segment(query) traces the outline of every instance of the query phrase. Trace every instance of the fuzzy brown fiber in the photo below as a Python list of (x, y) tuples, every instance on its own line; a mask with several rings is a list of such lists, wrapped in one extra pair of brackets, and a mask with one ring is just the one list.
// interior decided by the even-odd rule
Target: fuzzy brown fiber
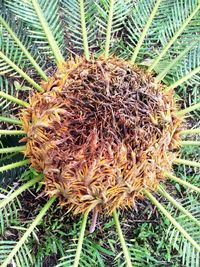
[(136, 199), (142, 199), (144, 189), (155, 191), (160, 181), (165, 180), (164, 171), (170, 171), (173, 160), (176, 156), (179, 139), (179, 132), (181, 121), (176, 115), (177, 108), (172, 91), (164, 93), (164, 88), (160, 83), (156, 83), (152, 75), (145, 73), (145, 71), (122, 60), (115, 58), (92, 60), (88, 61), (82, 58), (66, 62), (47, 83), (43, 82), (44, 93), (34, 93), (30, 99), (30, 107), (23, 110), (20, 116), (23, 123), (23, 127), (27, 134), (25, 155), (30, 158), (32, 166), (37, 170), (44, 173), (45, 192), (49, 195), (59, 197), (60, 203), (76, 214), (84, 212), (94, 206), (98, 212), (111, 213), (116, 207), (132, 207)]

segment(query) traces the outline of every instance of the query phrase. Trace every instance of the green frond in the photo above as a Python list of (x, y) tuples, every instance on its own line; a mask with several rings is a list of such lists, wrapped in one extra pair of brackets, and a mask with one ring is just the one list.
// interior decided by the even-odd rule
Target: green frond
[[(198, 40), (194, 40), (190, 45), (186, 46), (184, 50), (177, 56), (172, 60), (171, 59), (171, 63), (166, 65), (164, 68), (158, 75), (155, 79), (157, 80), (155, 81), (161, 81), (169, 72), (169, 76), (171, 71), (172, 71), (172, 77), (174, 77), (178, 76), (178, 73), (181, 72), (182, 72), (184, 66), (185, 70), (187, 70), (188, 69), (188, 64), (186, 64), (186, 59), (184, 65), (181, 61), (185, 58), (186, 58), (186, 54), (187, 56), (189, 52), (193, 50), (193, 48), (197, 45), (199, 41)], [(197, 57), (194, 58), (190, 56), (189, 61), (189, 62), (193, 62), (194, 59), (196, 63)], [(180, 49), (182, 49), (182, 44), (181, 42)], [(179, 71), (179, 67), (181, 67), (181, 71)], [(191, 64), (189, 64), (190, 68), (191, 66)], [(175, 68), (175, 72), (174, 70)]]
[(179, 116), (183, 116), (187, 113), (194, 111), (198, 109), (200, 109), (200, 101), (199, 103), (192, 105), (189, 107), (181, 110), (176, 114)]
[(15, 118), (3, 117), (5, 116), (0, 116), (0, 122), (10, 123), (11, 124), (22, 125), (22, 122), (19, 120)]
[[(17, 181), (18, 183), (18, 178), (25, 169), (26, 167), (26, 165), (25, 165), (10, 169), (5, 172), (0, 172), (0, 187), (5, 188), (9, 187), (7, 186), (12, 186), (13, 182)], [(11, 164), (17, 162), (21, 161), (25, 158), (23, 158), (23, 154), (18, 152), (12, 152), (14, 153), (4, 154), (0, 154), (0, 166), (3, 166)], [(18, 136), (1, 136), (0, 146), (1, 148), (2, 149), (6, 147), (13, 146), (17, 146), (20, 137)]]
[[(13, 258), (11, 262), (12, 262), (13, 265), (23, 267), (32, 266), (33, 264), (32, 258), (30, 250), (26, 244), (23, 244), (23, 245)], [(12, 240), (1, 240), (0, 243), (0, 264), (3, 263), (6, 258), (10, 253), (15, 246), (16, 246), (17, 242)]]
[(83, 242), (85, 231), (88, 215), (88, 212), (86, 212), (83, 217), (82, 223), (81, 226), (79, 238), (77, 247), (74, 261), (73, 266), (74, 267), (78, 267), (79, 265), (80, 258)]
[[(99, 43), (100, 51), (101, 53), (105, 53), (104, 48), (106, 51), (105, 55), (108, 52), (108, 48), (110, 48), (110, 52), (112, 55), (112, 51), (115, 50), (115, 46), (119, 41), (118, 33), (123, 29), (125, 21), (132, 9), (132, 3), (130, 0), (124, 1), (123, 0), (113, 1), (105, 0), (97, 1), (98, 0), (94, 1), (96, 5), (96, 12), (97, 36), (101, 36), (101, 43)], [(104, 41), (105, 37), (106, 39), (104, 44)], [(105, 47), (106, 44), (106, 49)]]
[(9, 147), (0, 149), (0, 154), (4, 154), (16, 152), (21, 152), (25, 150), (25, 146), (17, 146), (15, 147)]
[[(125, 23), (125, 30), (122, 34), (122, 38), (124, 39), (126, 44), (129, 48), (126, 53), (129, 54), (130, 59), (132, 56), (132, 62), (135, 62), (137, 55), (137, 62), (151, 58), (155, 53), (154, 48), (157, 44), (157, 41), (160, 30), (157, 26), (159, 26), (154, 24), (154, 20), (159, 12), (160, 6), (166, 6), (166, 1), (161, 1), (161, 3), (154, 0), (142, 0), (134, 3), (134, 7), (132, 8), (131, 13), (128, 17)], [(159, 21), (159, 25), (162, 22), (163, 21)], [(170, 4), (168, 0), (168, 5)], [(158, 6), (159, 8), (157, 12)]]
[(182, 146), (200, 146), (200, 141), (181, 141), (180, 144)]
[(198, 134), (200, 133), (200, 128), (195, 128), (193, 129), (189, 129), (183, 130), (180, 132), (182, 136), (183, 135)]
[[(176, 227), (177, 231), (192, 245), (197, 251), (198, 252), (200, 252), (200, 246), (193, 238), (181, 225), (165, 208), (151, 193), (146, 190), (144, 190), (144, 193), (151, 201), (161, 212), (171, 223), (172, 225)], [(185, 228), (185, 224), (183, 223), (184, 226)]]
[[(16, 45), (20, 48), (22, 53), (25, 55), (32, 65), (34, 67), (44, 80), (47, 80), (47, 76), (37, 62), (40, 62), (42, 57), (41, 56), (37, 54), (37, 50), (36, 47), (33, 46), (29, 38), (24, 34), (24, 30), (22, 30), (22, 27), (20, 27), (16, 28), (16, 26), (14, 27), (15, 33), (13, 30), (9, 24), (14, 24), (10, 22), (7, 15), (8, 24), (5, 19), (0, 15), (0, 24), (2, 24), (2, 25), (7, 32), (7, 37), (6, 35), (8, 41), (7, 42), (11, 47), (15, 45), (14, 44), (13, 42), (8, 43), (8, 42), (10, 39), (11, 38), (15, 41)], [(25, 66), (28, 70), (29, 62), (25, 61), (23, 56), (20, 57), (20, 62), (18, 62), (18, 65), (23, 67)], [(29, 52), (27, 48), (30, 48), (28, 47), (32, 47), (31, 51)], [(22, 41), (18, 38), (21, 37)], [(8, 35), (9, 33), (10, 37), (9, 39)], [(35, 56), (36, 60), (34, 58)], [(4, 40), (5, 36), (3, 39)], [(15, 47), (14, 50), (16, 49)], [(23, 65), (22, 63), (23, 60)]]
[(16, 0), (12, 1), (8, 0), (5, 0), (5, 3), (8, 9), (21, 21), (26, 25), (29, 37), (35, 42), (39, 49), (52, 58), (53, 57), (56, 59), (57, 63), (64, 61), (64, 59), (60, 51), (60, 49), (64, 48), (63, 30), (58, 10), (58, 0), (54, 1), (54, 0), (49, 1), (45, 0), (35, 1), (37, 0), (28, 1), (24, 1)]
[(17, 220), (19, 220), (18, 215), (18, 209), (21, 209), (21, 204), (18, 199), (17, 197), (26, 190), (31, 187), (35, 184), (41, 180), (41, 176), (37, 176), (28, 182), (22, 185), (18, 188), (12, 192), (13, 189), (7, 192), (6, 192), (2, 190), (2, 196), (4, 196), (4, 197), (0, 202), (0, 217), (1, 227), (0, 229), (2, 236), (7, 226), (11, 225)]
[[(28, 75), (20, 68), (11, 60), (10, 59), (7, 55), (0, 51), (0, 65), (1, 63), (0, 75), (5, 74), (5, 70), (6, 68), (6, 73), (11, 71), (15, 71), (16, 72), (22, 77), (26, 80), (35, 88), (39, 91), (43, 91), (42, 87), (38, 84)], [(16, 55), (18, 59), (18, 55)]]
[[(0, 76), (0, 91), (13, 96), (17, 93), (15, 92), (13, 84), (8, 81), (9, 80), (2, 76)], [(13, 103), (4, 98), (0, 97), (0, 108), (2, 113), (1, 114), (1, 115), (6, 114), (7, 114), (7, 117), (10, 113), (10, 110), (12, 106)]]
[[(171, 212), (173, 216), (179, 224), (184, 226), (184, 228), (191, 237), (199, 244), (200, 244), (200, 229), (199, 225), (200, 219), (200, 213), (199, 204), (198, 200), (190, 195), (189, 195), (182, 200), (181, 201), (181, 207), (188, 212), (197, 220), (198, 224), (194, 221), (182, 211), (183, 212), (179, 212), (176, 209), (171, 207)], [(198, 267), (199, 265), (200, 251), (195, 249), (189, 242), (189, 241), (184, 238), (176, 228), (171, 224), (168, 228), (166, 236), (166, 240), (169, 241), (174, 248), (179, 251), (179, 252), (182, 257), (182, 265), (188, 267)], [(169, 209), (171, 205), (169, 203), (168, 207)]]
[(194, 17), (198, 14), (200, 8), (200, 4), (199, 2), (190, 0), (189, 3), (185, 3), (182, 5), (181, 3), (175, 2), (169, 16), (165, 16), (166, 20), (164, 26), (163, 24), (161, 28), (163, 32), (164, 40), (160, 39), (161, 43), (164, 43), (163, 47), (160, 52), (159, 50), (159, 55), (155, 58), (153, 62), (147, 70), (152, 71), (166, 54), (168, 51), (181, 35)]
[(200, 72), (200, 66), (197, 67), (190, 72), (189, 72), (184, 76), (175, 82), (170, 85), (167, 89), (168, 90), (174, 89), (175, 88), (181, 85), (185, 82), (189, 80), (194, 76)]
[(6, 165), (0, 167), (0, 173), (5, 171), (10, 170), (14, 168), (20, 167), (26, 165), (30, 163), (30, 161), (26, 159), (27, 160), (24, 160), (17, 162)]
[(89, 59), (89, 53), (88, 42), (87, 33), (86, 24), (85, 17), (84, 2), (83, 0), (78, 1), (80, 2), (80, 11), (81, 25), (82, 31), (83, 43), (85, 56), (88, 61)]
[(15, 97), (13, 97), (13, 96), (3, 92), (4, 91), (0, 91), (0, 97), (4, 98), (19, 105), (26, 107), (30, 106), (29, 105), (28, 103)]
[(115, 0), (111, 0), (109, 4), (109, 11), (107, 25), (106, 36), (105, 51), (105, 58), (108, 58), (109, 54), (110, 40), (111, 36), (112, 24), (113, 18), (114, 8)]
[(130, 267), (132, 267), (131, 259), (130, 254), (127, 247), (123, 234), (121, 228), (118, 217), (116, 210), (113, 212), (113, 216), (115, 223), (117, 231), (120, 241), (123, 251), (127, 266)]
[(42, 179), (42, 177), (43, 176), (39, 175), (37, 176), (26, 183), (22, 185), (12, 193), (5, 196), (5, 200), (4, 198), (0, 203), (0, 209), (1, 209), (6, 206), (9, 202), (13, 201), (13, 199), (14, 199), (19, 195), (26, 190), (31, 187)]
[(140, 49), (147, 33), (156, 14), (158, 9), (161, 2), (161, 0), (157, 0), (151, 13), (147, 20), (146, 25), (145, 25), (140, 37), (139, 38), (138, 42), (135, 48), (134, 49), (133, 55), (132, 55), (131, 59), (131, 63), (134, 64)]
[(48, 201), (45, 205), (41, 210), (37, 216), (33, 221), (21, 238), (12, 249), (1, 266), (2, 267), (7, 267), (7, 266), (15, 256), (19, 252), (21, 248), (25, 243), (29, 236), (30, 236), (34, 229), (40, 222), (47, 212), (48, 210), (51, 206), (55, 200), (55, 198), (52, 198), (48, 200)]
[(1, 205), (6, 199), (7, 195), (9, 195), (9, 191), (6, 195), (5, 192), (5, 191), (1, 190), (1, 195), (3, 196), (4, 194), (5, 198), (4, 199), (0, 201), (0, 205), (2, 206), (0, 209), (0, 234), (2, 235), (4, 234), (7, 227), (14, 224), (19, 220), (18, 215), (18, 210), (21, 209), (21, 204), (18, 198), (13, 199), (9, 202), (8, 202), (6, 207)]
[(162, 186), (159, 186), (158, 191), (160, 195), (161, 195), (170, 201), (172, 204), (174, 206), (184, 214), (193, 222), (199, 227), (200, 227), (200, 221), (195, 217), (186, 209), (181, 205), (181, 203), (175, 199), (166, 191), (164, 189)]
[(179, 158), (178, 158), (174, 160), (174, 164), (183, 164), (189, 166), (197, 167), (200, 168), (200, 162), (197, 162), (183, 159)]
[[(104, 258), (101, 254), (101, 253), (106, 255), (107, 253), (112, 254), (112, 252), (108, 251), (99, 244), (92, 240), (91, 241), (89, 237), (85, 237), (83, 246), (80, 258), (79, 265), (81, 267), (87, 266), (88, 267), (98, 266), (105, 267), (105, 262)], [(69, 267), (73, 266), (74, 259), (77, 247), (76, 240), (71, 240), (71, 244), (70, 242), (69, 247), (65, 252), (65, 256), (60, 258), (56, 267)]]
[(0, 136), (3, 135), (25, 135), (25, 132), (22, 130), (0, 130)]
[(172, 180), (173, 181), (182, 185), (185, 186), (185, 187), (195, 191), (195, 192), (200, 193), (200, 188), (199, 188), (188, 182), (173, 175), (169, 173), (165, 173), (165, 176)]
[[(13, 64), (18, 65), (20, 69), (21, 68), (23, 69), (26, 63), (25, 59), (24, 61), (24, 56), (21, 50), (12, 39), (6, 30), (1, 26), (0, 29), (0, 47), (1, 55), (4, 55), (11, 60)], [(8, 74), (11, 76), (19, 76), (18, 72), (3, 59), (5, 58), (0, 57), (0, 75), (3, 75)]]

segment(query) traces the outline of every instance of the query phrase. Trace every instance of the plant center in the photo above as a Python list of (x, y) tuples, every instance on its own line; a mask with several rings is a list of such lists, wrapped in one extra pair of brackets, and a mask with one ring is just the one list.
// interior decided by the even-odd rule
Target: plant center
[(181, 121), (176, 115), (177, 109), (172, 91), (164, 92), (164, 86), (155, 82), (154, 77), (143, 70), (122, 60), (115, 58), (92, 60), (87, 61), (82, 57), (65, 63), (53, 77), (49, 78), (48, 82), (42, 84), (45, 93), (36, 93), (31, 96), (30, 107), (22, 111), (21, 116), (23, 127), (27, 134), (26, 156), (30, 158), (33, 167), (44, 174), (45, 192), (51, 196), (59, 196), (60, 204), (65, 206), (76, 214), (84, 212), (91, 207), (95, 207), (100, 212), (111, 213), (116, 207), (131, 207), (137, 199), (143, 199), (143, 188), (155, 191), (160, 181), (165, 179), (164, 172), (170, 171), (173, 160), (176, 156), (179, 140), (179, 133)]

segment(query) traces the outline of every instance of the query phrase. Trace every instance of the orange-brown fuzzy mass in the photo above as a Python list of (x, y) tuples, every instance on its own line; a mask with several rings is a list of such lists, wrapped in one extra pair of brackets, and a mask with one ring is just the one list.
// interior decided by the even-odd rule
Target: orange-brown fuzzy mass
[(37, 170), (44, 173), (45, 192), (49, 195), (58, 197), (61, 205), (65, 206), (76, 214), (84, 212), (94, 206), (100, 212), (111, 213), (116, 207), (131, 207), (137, 199), (143, 198), (143, 188), (155, 191), (160, 181), (165, 179), (164, 172), (170, 170), (173, 160), (176, 156), (179, 139), (179, 133), (181, 121), (176, 115), (177, 108), (172, 91), (166, 92), (161, 84), (155, 82), (154, 77), (143, 70), (124, 61), (116, 58), (89, 60), (79, 58), (66, 62), (53, 77), (49, 78), (48, 82), (43, 82), (44, 93), (34, 93), (30, 99), (30, 106), (22, 111), (20, 116), (23, 123), (23, 128), (27, 134), (25, 155), (30, 158), (32, 166)]

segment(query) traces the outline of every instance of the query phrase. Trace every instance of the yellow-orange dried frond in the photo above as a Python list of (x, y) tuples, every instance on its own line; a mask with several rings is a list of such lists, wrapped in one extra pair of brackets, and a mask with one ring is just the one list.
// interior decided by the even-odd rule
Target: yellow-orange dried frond
[(115, 207), (130, 207), (134, 204), (135, 200), (143, 197), (142, 189), (156, 190), (160, 181), (165, 179), (164, 172), (169, 171), (176, 154), (179, 141), (179, 132), (181, 121), (176, 115), (177, 108), (172, 91), (164, 93), (163, 86), (155, 81), (152, 75), (122, 60), (116, 58), (89, 60), (79, 58), (65, 63), (62, 67), (47, 83), (43, 82), (44, 93), (35, 93), (30, 100), (30, 106), (22, 111), (21, 116), (23, 127), (27, 134), (27, 144), (25, 153), (31, 160), (32, 166), (43, 173), (46, 193), (51, 196), (55, 195), (59, 197), (61, 205), (65, 206), (76, 214), (85, 212), (88, 208), (96, 206), (96, 210), (100, 212), (111, 213)]

